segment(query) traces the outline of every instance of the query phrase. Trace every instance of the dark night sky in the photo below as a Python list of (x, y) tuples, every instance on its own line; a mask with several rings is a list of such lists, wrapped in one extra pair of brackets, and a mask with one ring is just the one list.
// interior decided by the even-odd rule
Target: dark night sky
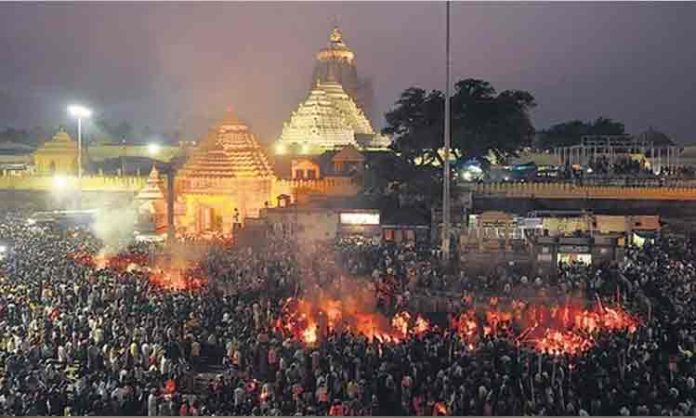
[[(444, 3), (237, 3), (182, 3), (0, 3), (0, 126), (26, 127), (66, 123), (65, 104), (75, 100), (85, 101), (110, 121), (128, 120), (138, 128), (171, 129), (178, 127), (197, 136), (230, 105), (266, 141), (274, 140), (285, 120), (309, 88), (314, 53), (326, 44), (334, 17), (339, 21), (348, 45), (356, 51), (359, 74), (372, 79), (380, 119), (402, 90), (412, 85), (442, 89), (444, 81)], [(516, 88), (532, 91), (539, 104), (533, 115), (537, 129), (572, 118), (589, 119), (604, 115), (624, 121), (632, 133), (654, 126), (683, 142), (696, 142), (696, 24), (696, 3), (541, 3), (527, 4), (453, 3), (453, 79), (472, 77), (490, 80), (497, 89)]]

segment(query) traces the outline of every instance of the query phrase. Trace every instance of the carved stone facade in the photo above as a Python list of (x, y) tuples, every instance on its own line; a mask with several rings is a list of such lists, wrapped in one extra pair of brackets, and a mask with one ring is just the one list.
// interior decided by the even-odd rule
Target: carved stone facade
[(371, 123), (364, 113), (344, 90), (340, 84), (334, 81), (317, 81), (316, 85), (310, 91), (308, 96), (291, 115), (288, 121), (284, 124), (282, 132), (275, 145), (275, 153), (280, 154), (294, 154), (313, 155), (320, 154), (327, 151), (336, 150), (349, 145), (364, 149), (376, 149), (385, 148), (389, 142), (385, 137), (375, 133)]
[(177, 228), (186, 233), (208, 233), (230, 234), (234, 224), (241, 224), (246, 217), (257, 217), (261, 208), (271, 204), (274, 198), (273, 187), (275, 178), (270, 165), (256, 138), (246, 125), (239, 120), (229, 111), (224, 120), (213, 129), (177, 174), (175, 184), (177, 199), (183, 207), (183, 215), (177, 219)]

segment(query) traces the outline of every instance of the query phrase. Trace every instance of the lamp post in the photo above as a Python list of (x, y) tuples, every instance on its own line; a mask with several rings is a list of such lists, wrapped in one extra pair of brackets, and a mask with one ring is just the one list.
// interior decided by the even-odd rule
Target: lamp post
[(78, 133), (77, 137), (78, 141), (78, 154), (77, 158), (78, 172), (78, 190), (81, 194), (82, 162), (82, 120), (90, 118), (92, 115), (92, 110), (84, 106), (80, 105), (70, 105), (68, 108), (68, 113), (73, 117), (77, 119), (78, 129)]
[(445, 46), (446, 58), (446, 75), (444, 121), (444, 153), (443, 176), (443, 191), (442, 236), (441, 248), (443, 260), (448, 262), (450, 255), (450, 160), (449, 162), (450, 154), (450, 0), (446, 1), (446, 42)]

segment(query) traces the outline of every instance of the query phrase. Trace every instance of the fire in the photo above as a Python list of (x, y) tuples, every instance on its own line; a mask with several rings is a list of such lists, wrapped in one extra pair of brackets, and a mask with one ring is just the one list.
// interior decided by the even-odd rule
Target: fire
[(444, 403), (445, 402), (436, 402), (434, 406), (434, 412), (436, 412), (432, 415), (441, 416), (445, 416), (449, 415), (447, 407)]
[(419, 315), (416, 319), (414, 327), (414, 333), (417, 335), (421, 335), (429, 331), (431, 327), (429, 322), (421, 316)]
[[(502, 310), (498, 308), (498, 301), (494, 300), (480, 316), (473, 309), (465, 311), (451, 319), (451, 328), (458, 333), (464, 344), (470, 347), (475, 346), (480, 338), (492, 336), (514, 338), (516, 343), (525, 345), (544, 353), (577, 355), (590, 349), (595, 343), (595, 338), (599, 333), (625, 331), (634, 333), (640, 323), (638, 319), (619, 307), (605, 307), (599, 302), (588, 309), (582, 309), (569, 303), (562, 306), (553, 306), (526, 304), (519, 301), (512, 301), (510, 310)], [(523, 330), (515, 333), (515, 329)]]
[(359, 306), (349, 299), (345, 301), (321, 297), (314, 304), (306, 299), (288, 298), (275, 328), (287, 332), (294, 338), (310, 345), (315, 343), (322, 337), (332, 333), (350, 332), (364, 336), (370, 340), (375, 340), (385, 343), (397, 343), (411, 336), (417, 336), (429, 331), (432, 327), (426, 319), (419, 315), (414, 318), (410, 313), (404, 311), (397, 314), (389, 320), (381, 314), (376, 312), (365, 312), (358, 310)]
[(96, 269), (108, 269), (118, 273), (141, 271), (147, 273), (148, 279), (151, 283), (161, 288), (174, 291), (197, 290), (204, 286), (205, 282), (200, 273), (191, 268), (192, 266), (179, 262), (168, 260), (164, 258), (152, 258), (140, 253), (126, 252), (110, 256), (102, 252), (92, 256), (86, 252), (76, 252), (67, 257), (79, 264)]
[(393, 328), (399, 332), (403, 336), (407, 335), (408, 329), (408, 324), (411, 318), (411, 316), (408, 312), (404, 311), (395, 315), (392, 319), (391, 323)]
[(532, 340), (532, 345), (537, 351), (548, 354), (557, 355), (565, 354), (576, 355), (586, 351), (590, 349), (594, 343), (592, 337), (586, 337), (571, 331), (563, 331), (547, 329), (541, 339), (537, 340)]
[(317, 339), (318, 339), (317, 334), (316, 324), (312, 324), (310, 323), (308, 327), (303, 331), (302, 332), (302, 338), (305, 343), (310, 345), (316, 343)]

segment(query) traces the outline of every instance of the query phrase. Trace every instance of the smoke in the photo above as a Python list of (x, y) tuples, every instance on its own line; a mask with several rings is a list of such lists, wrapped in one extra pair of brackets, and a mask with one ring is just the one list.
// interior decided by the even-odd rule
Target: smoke
[(133, 209), (129, 207), (120, 207), (118, 208), (99, 208), (95, 214), (93, 222), (91, 226), (92, 231), (97, 238), (102, 241), (102, 248), (100, 253), (104, 255), (110, 255), (115, 254), (126, 248), (133, 238), (137, 219), (137, 212)]

